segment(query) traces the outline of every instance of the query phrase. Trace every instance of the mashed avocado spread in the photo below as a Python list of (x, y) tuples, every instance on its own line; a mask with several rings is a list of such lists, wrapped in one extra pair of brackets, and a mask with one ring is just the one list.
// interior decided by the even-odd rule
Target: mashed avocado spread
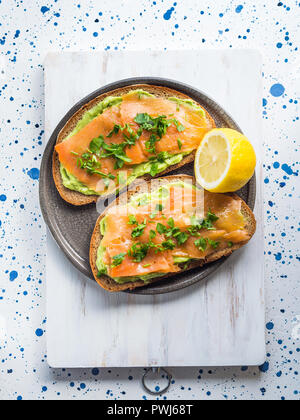
[[(126, 184), (122, 184), (122, 188), (132, 183), (135, 179), (151, 172), (152, 163), (156, 163), (157, 173), (163, 172), (165, 170), (170, 166), (180, 163), (184, 157), (190, 153), (181, 153), (173, 155), (166, 154), (164, 161), (154, 161), (142, 163), (134, 166), (132, 174), (127, 179)], [(81, 120), (77, 124), (73, 131), (69, 135), (66, 139), (77, 133), (99, 115), (103, 113), (105, 109), (120, 104), (122, 101), (122, 97), (117, 97), (109, 96), (88, 111), (85, 112)], [(77, 191), (85, 195), (102, 195), (90, 189), (64, 168), (62, 164), (60, 166), (60, 172), (64, 186), (70, 190)], [(169, 100), (175, 102), (180, 106), (182, 104), (187, 105), (192, 107), (203, 115), (205, 115), (205, 111), (199, 106), (191, 100), (187, 99), (180, 99), (172, 96)], [(147, 96), (154, 96), (147, 92), (142, 90), (135, 90), (131, 93)]]
[[(165, 185), (161, 187), (156, 191), (152, 193), (146, 193), (135, 196), (128, 202), (132, 206), (138, 207), (140, 203), (146, 204), (151, 202), (152, 199), (165, 199), (169, 197), (169, 191), (170, 187), (179, 185), (185, 188), (196, 188), (196, 187), (187, 183), (181, 182), (176, 182)], [(139, 276), (125, 277), (113, 278), (114, 281), (120, 284), (142, 280), (146, 285), (151, 279), (162, 276), (162, 273), (150, 273), (150, 274)], [(100, 243), (97, 254), (96, 266), (101, 273), (107, 274), (107, 266), (103, 261), (103, 257), (106, 250)], [(191, 260), (190, 258), (178, 257), (174, 257), (174, 263), (179, 264), (186, 263)], [(102, 237), (105, 233), (106, 229), (106, 218), (104, 217), (100, 223), (100, 230)]]

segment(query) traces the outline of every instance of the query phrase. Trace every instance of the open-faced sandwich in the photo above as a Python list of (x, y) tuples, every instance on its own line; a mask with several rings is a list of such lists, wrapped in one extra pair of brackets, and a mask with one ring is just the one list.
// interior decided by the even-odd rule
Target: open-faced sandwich
[(195, 179), (186, 175), (177, 175), (134, 184), (129, 192), (120, 195), (99, 217), (92, 238), (90, 248), (90, 263), (95, 279), (102, 287), (111, 292), (137, 288), (161, 279), (208, 263), (230, 254), (247, 243), (254, 234), (256, 225), (253, 213), (242, 199), (235, 194), (219, 194), (206, 191), (196, 186)]
[(136, 85), (118, 89), (95, 98), (74, 114), (59, 133), (53, 156), (53, 175), (56, 186), (62, 198), (73, 205), (82, 205), (94, 202), (100, 197), (119, 191), (137, 179), (150, 179), (159, 175), (165, 174), (194, 160), (195, 152), (204, 136), (208, 131), (215, 127), (214, 121), (205, 109), (185, 95), (169, 88), (146, 85)]

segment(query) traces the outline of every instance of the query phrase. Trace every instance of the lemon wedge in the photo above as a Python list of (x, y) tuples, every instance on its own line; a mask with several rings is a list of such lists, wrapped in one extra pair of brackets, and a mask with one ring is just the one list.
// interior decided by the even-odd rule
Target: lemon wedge
[(235, 130), (227, 128), (218, 128), (210, 131), (206, 134), (197, 150), (195, 158), (195, 174), (197, 182), (205, 189), (212, 192), (223, 193), (236, 191), (243, 187), (250, 179), (254, 172), (256, 164), (256, 157), (254, 149), (248, 138)]

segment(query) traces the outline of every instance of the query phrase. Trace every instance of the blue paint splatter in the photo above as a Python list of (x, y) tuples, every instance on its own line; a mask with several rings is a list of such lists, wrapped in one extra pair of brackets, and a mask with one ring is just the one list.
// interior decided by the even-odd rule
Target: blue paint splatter
[(169, 20), (171, 17), (174, 10), (175, 10), (174, 7), (172, 7), (168, 10), (167, 10), (163, 16), (163, 17), (165, 20)]
[(6, 195), (2, 194), (1, 196), (0, 194), (0, 201), (4, 202), (4, 201), (8, 200), (7, 199)]
[(37, 329), (35, 332), (36, 336), (38, 337), (42, 337), (44, 333), (42, 329)]
[(44, 6), (41, 7), (41, 12), (44, 14), (50, 10), (48, 7)]
[(11, 282), (15, 281), (16, 280), (18, 276), (18, 272), (16, 271), (11, 271), (9, 277)]
[(280, 48), (278, 49), (282, 48), (283, 44), (279, 42), (276, 44), (277, 48)]
[(80, 386), (81, 389), (85, 389), (86, 388), (86, 384), (85, 383), (81, 383)]
[(95, 376), (99, 375), (99, 369), (98, 368), (94, 368), (93, 370), (92, 368), (92, 374)]
[(14, 36), (14, 39), (18, 38), (20, 34), (20, 30), (16, 30), (16, 32)]
[(278, 262), (279, 261), (282, 259), (282, 255), (279, 251), (276, 255), (275, 253), (275, 258)]
[(263, 365), (259, 366), (259, 370), (264, 373), (266, 373), (269, 369), (269, 362), (265, 362)]
[(273, 330), (274, 326), (275, 325), (271, 322), (270, 322), (266, 324), (266, 328), (270, 331)]
[(36, 168), (32, 168), (32, 169), (27, 172), (27, 173), (31, 179), (36, 180), (40, 179), (39, 178), (39, 175), (40, 173), (39, 169)]
[(293, 175), (294, 173), (292, 169), (289, 165), (285, 164), (284, 163), (281, 167), (283, 171), (287, 173), (289, 175)]
[(285, 89), (283, 85), (278, 83), (279, 84), (276, 84), (272, 85), (270, 89), (270, 94), (271, 92), (272, 96), (277, 97), (282, 96), (285, 91)]
[(238, 13), (242, 13), (241, 12), (243, 9), (243, 5), (238, 5), (240, 6), (237, 6), (235, 10), (237, 14)]
[(278, 162), (274, 162), (273, 165), (274, 168), (277, 169), (280, 167), (280, 163)]

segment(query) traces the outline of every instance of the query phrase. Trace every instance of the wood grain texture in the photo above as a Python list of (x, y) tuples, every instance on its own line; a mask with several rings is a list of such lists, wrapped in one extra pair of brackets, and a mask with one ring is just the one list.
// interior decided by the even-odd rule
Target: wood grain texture
[(45, 61), (46, 123), (46, 140), (64, 114), (75, 102), (100, 86), (121, 78), (137, 76), (158, 76), (176, 79), (194, 86), (211, 96), (230, 113), (253, 143), (258, 157), (257, 174), (257, 197), (255, 213), (258, 222), (256, 234), (246, 247), (236, 252), (219, 271), (206, 281), (174, 293), (157, 296), (142, 296), (119, 293), (109, 294), (76, 271), (65, 258), (49, 235), (47, 242), (47, 302), (48, 362), (53, 367), (78, 367), (175, 366), (259, 365), (265, 360), (264, 311), (264, 285), (262, 179), (261, 169), (262, 159), (262, 135), (260, 114), (261, 96), (261, 61), (258, 52), (247, 50), (200, 51), (91, 53), (50, 53)]

